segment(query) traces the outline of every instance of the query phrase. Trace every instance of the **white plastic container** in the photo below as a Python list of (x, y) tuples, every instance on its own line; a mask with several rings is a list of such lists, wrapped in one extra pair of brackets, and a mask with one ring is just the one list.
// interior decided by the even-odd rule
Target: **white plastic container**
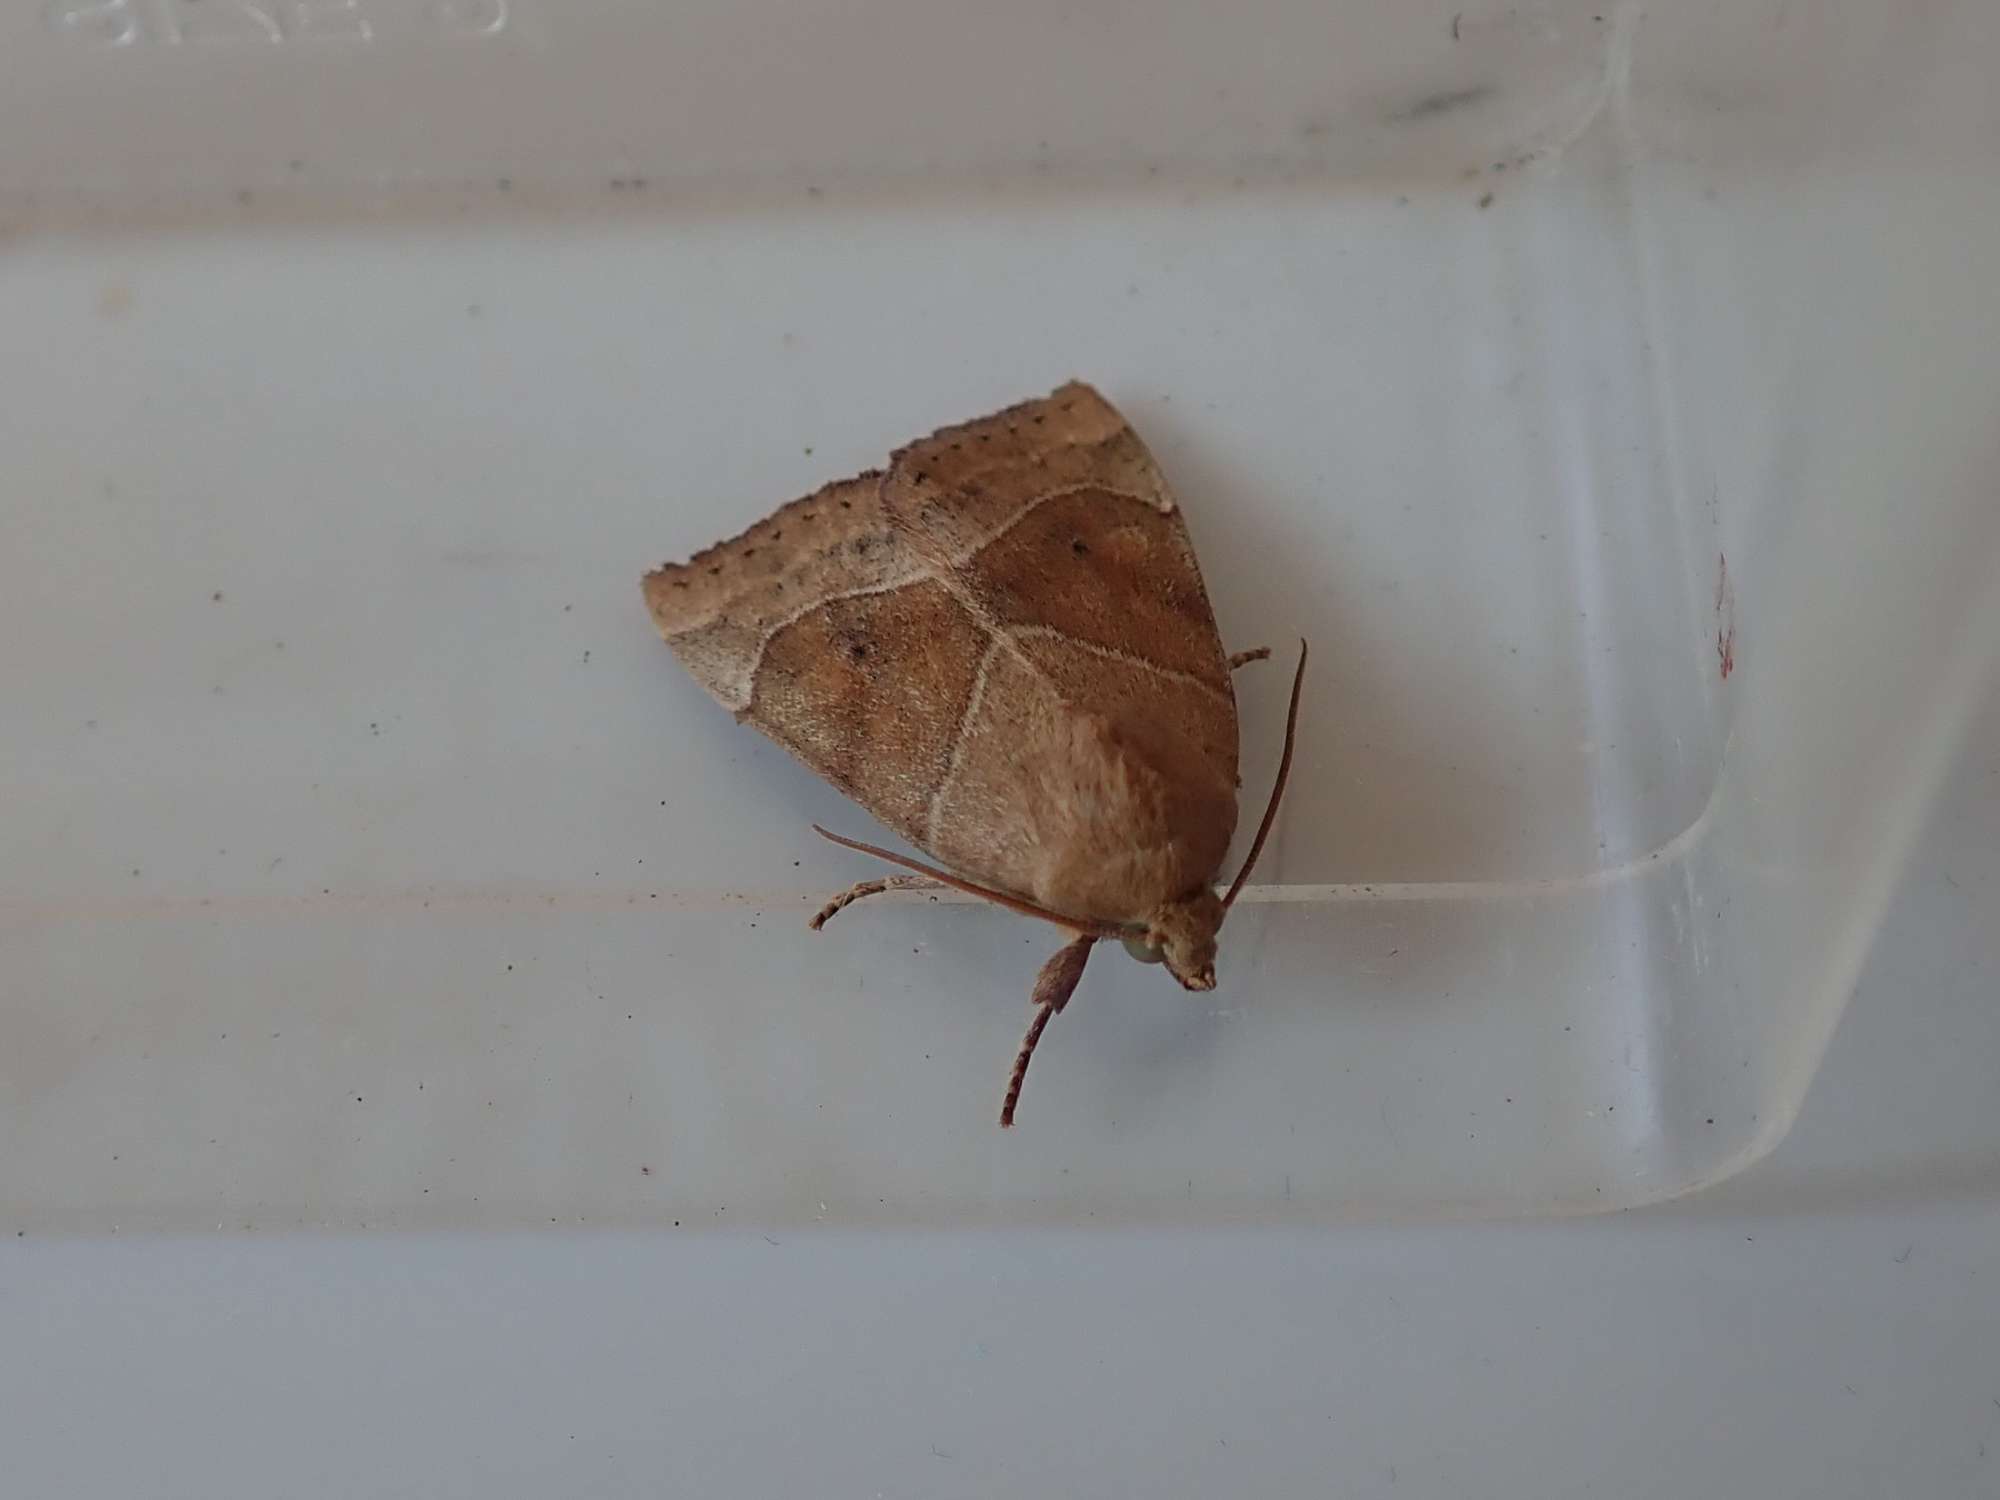
[[(1194, 1220), (1565, 1213), (1630, 1206), (1717, 1180), (1770, 1148), (1793, 1118), (2000, 626), (1999, 297), (2000, 13), (1988, 4), (1198, 4), (441, 0), (57, 0), (0, 14), (0, 796), (0, 1222), (11, 1228)], [(1092, 379), (1131, 415), (1181, 494), (1229, 646), (1315, 644), (1294, 788), (1258, 888), (1224, 933), (1221, 988), (1202, 998), (1108, 954), (1047, 1037), (1013, 1133), (993, 1116), (1049, 931), (979, 907), (870, 904), (813, 936), (804, 915), (868, 866), (810, 836), (809, 822), (875, 836), (865, 816), (708, 702), (649, 630), (636, 578), (930, 429), (1075, 376)], [(1267, 788), (1283, 709), (1283, 668), (1242, 680), (1247, 804)]]

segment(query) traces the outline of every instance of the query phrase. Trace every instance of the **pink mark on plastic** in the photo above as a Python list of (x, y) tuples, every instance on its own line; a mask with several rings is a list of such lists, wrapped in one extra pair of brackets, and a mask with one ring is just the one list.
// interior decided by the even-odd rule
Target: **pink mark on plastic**
[(1716, 637), (1716, 648), (1721, 679), (1727, 681), (1734, 669), (1735, 640), (1736, 634), (1734, 589), (1728, 573), (1726, 556), (1718, 553), (1718, 575), (1715, 592), (1715, 610), (1718, 622)]

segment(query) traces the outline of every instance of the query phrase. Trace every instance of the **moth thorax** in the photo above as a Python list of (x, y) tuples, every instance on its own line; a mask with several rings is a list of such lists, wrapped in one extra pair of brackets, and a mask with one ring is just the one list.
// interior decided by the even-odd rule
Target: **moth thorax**
[(1135, 952), (1135, 956), (1163, 961), (1176, 980), (1189, 990), (1204, 991), (1215, 987), (1216, 936), (1224, 918), (1223, 905), (1212, 889), (1205, 885), (1193, 893), (1160, 906), (1147, 919), (1144, 946), (1150, 953)]

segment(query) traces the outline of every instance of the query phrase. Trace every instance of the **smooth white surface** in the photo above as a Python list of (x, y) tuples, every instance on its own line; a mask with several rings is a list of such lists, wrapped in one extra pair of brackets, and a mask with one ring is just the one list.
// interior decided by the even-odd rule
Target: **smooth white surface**
[(0, 1249), (0, 1386), (10, 1489), (25, 1494), (240, 1497), (745, 1495), (968, 1496), (997, 1494), (1496, 1497), (1505, 1500), (1752, 1494), (1772, 1500), (1983, 1500), (2000, 1487), (2000, 1015), (1992, 1000), (2000, 955), (1990, 917), (2000, 893), (2000, 700), (1977, 727), (1795, 1132), (1772, 1157), (1719, 1189), (1670, 1206), (1560, 1225), (1306, 1232), (866, 1234), (820, 1229), (766, 1236), (706, 1226), (656, 1234), (8, 1240)]
[[(1777, 1138), (1812, 1073), (1993, 636), (1994, 7), (1984, 4), (1375, 4), (671, 4), (617, 0), (57, 0), (0, 15), (0, 693), (0, 1490), (40, 1495), (1004, 1494), (1991, 1497), (2000, 1427), (2000, 1008), (1994, 1007), (2000, 715), (1988, 706), (1797, 1129), (1776, 1156), (1692, 1201), (1571, 1224), (1310, 1228), (1309, 1219), (1564, 1209), (1645, 1198), (1728, 1172)], [(1262, 903), (1233, 926), (1215, 1009), (1107, 967), (1039, 1062), (1027, 1126), (1004, 1142), (985, 1121), (1037, 948), (981, 913), (891, 907), (807, 947), (795, 910), (851, 867), (797, 837), (832, 797), (710, 712), (643, 630), (632, 575), (912, 433), (1082, 370), (1131, 407), (1183, 492), (1232, 645), (1309, 626), (1321, 651), (1303, 781)], [(1247, 761), (1270, 758), (1277, 687), (1246, 687)]]
[[(1880, 120), (1802, 82), (1841, 47), (1820, 31), (1731, 137), (1687, 79), (1686, 17), (1558, 7), (1457, 33), (1357, 5), (1342, 70), (1321, 76), (1319, 10), (1273, 4), (1258, 108), (1242, 114), (1243, 28), (1213, 14), (1212, 82), (1151, 160), (1125, 149), (1158, 108), (1148, 47), (1029, 26), (1033, 87), (1059, 89), (1084, 47), (1104, 76), (1096, 107), (1051, 115), (1048, 154), (981, 153), (979, 121), (1013, 141), (1023, 117), (968, 96), (920, 166), (869, 152), (865, 120), (808, 133), (799, 96), (773, 100), (826, 184), (719, 150), (708, 173), (669, 151), (592, 176), (525, 149), (504, 181), (403, 116), (404, 175), (370, 167), (393, 110), (358, 120), (357, 78), (482, 110), (523, 56), (492, 51), (483, 90), (432, 52), (243, 51), (209, 19), (175, 41), (62, 23), (23, 99), (215, 74), (200, 108), (100, 144), (133, 177), (0, 160), (0, 319), (17, 340), (0, 411), (9, 546), (1, 553), (0, 926), (8, 964), (0, 1059), (13, 1148), (0, 1163), (0, 1223), (52, 1229), (629, 1226), (729, 1211), (769, 1224), (1188, 1223), (1579, 1212), (1666, 1197), (1734, 1171), (1777, 1141), (1799, 1103), (2000, 625), (1986, 246), (2000, 246), (2000, 187), (1962, 142), (2000, 133), (1974, 100)], [(1011, 1139), (990, 1124), (1045, 934), (985, 911), (876, 906), (812, 937), (798, 919), (862, 867), (807, 835), (810, 821), (871, 832), (834, 793), (712, 708), (648, 632), (633, 579), (930, 427), (1076, 374), (1098, 380), (1134, 417), (1182, 496), (1229, 643), (1317, 643), (1297, 773), (1261, 891), (1225, 934), (1222, 989), (1198, 1000), (1109, 953), (1052, 1035)], [(149, 153), (256, 95), (268, 63), (331, 111), (307, 170), (177, 177)], [(546, 19), (545, 83), (595, 56), (612, 86), (659, 17), (601, 5)], [(1284, 683), (1265, 671), (1243, 689), (1246, 791), (1258, 798), (1274, 756)], [(1916, 51), (1883, 80), (1911, 94), (1954, 77), (1949, 53)], [(1783, 15), (1753, 10), (1710, 33), (1765, 46)], [(1372, 129), (1328, 131), (1302, 103), (1317, 88)], [(1804, 159), (1788, 134), (1817, 118), (1831, 133)]]

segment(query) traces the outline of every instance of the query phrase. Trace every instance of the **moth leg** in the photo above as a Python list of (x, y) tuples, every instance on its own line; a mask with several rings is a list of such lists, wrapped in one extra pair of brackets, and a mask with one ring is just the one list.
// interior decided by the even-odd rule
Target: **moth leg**
[(1062, 1011), (1079, 982), (1093, 946), (1098, 940), (1093, 934), (1082, 934), (1053, 954), (1038, 974), (1032, 998), (1035, 1012), (1010, 1074), (1000, 1115), (1002, 1128), (1011, 1127), (1028, 1066), (1050, 1018)]
[(1270, 647), (1261, 647), (1232, 654), (1228, 659), (1228, 667), (1232, 672), (1248, 664), (1269, 659), (1273, 653)]
[(859, 882), (830, 901), (811, 919), (810, 925), (813, 930), (818, 931), (827, 920), (854, 902), (869, 896), (895, 890), (925, 890), (944, 889), (942, 883), (926, 877), (911, 875), (894, 875)]

